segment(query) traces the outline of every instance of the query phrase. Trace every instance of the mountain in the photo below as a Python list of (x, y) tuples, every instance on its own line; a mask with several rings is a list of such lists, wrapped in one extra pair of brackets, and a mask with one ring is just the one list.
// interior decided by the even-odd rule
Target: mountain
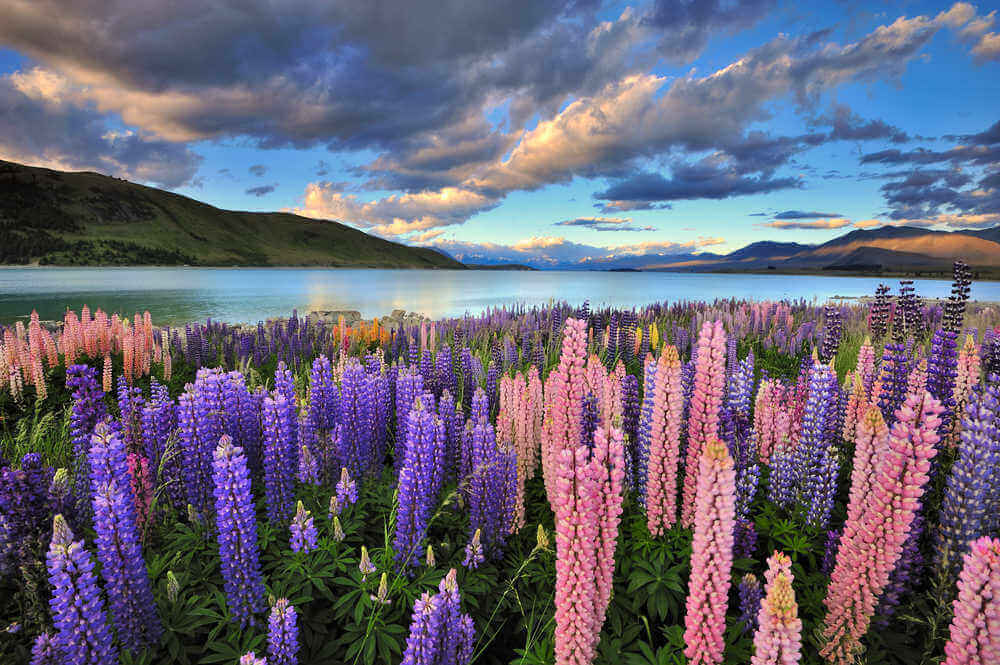
[(0, 264), (121, 265), (194, 265), (315, 266), (393, 268), (465, 268), (461, 263), (434, 249), (412, 247), (378, 238), (336, 222), (311, 219), (287, 213), (260, 213), (223, 210), (180, 195), (91, 172), (64, 172), (0, 161)]
[(793, 243), (757, 242), (723, 256), (707, 255), (683, 256), (667, 263), (648, 264), (644, 269), (653, 270), (715, 272), (743, 272), (772, 271), (786, 273), (814, 273), (836, 271), (857, 274), (897, 274), (933, 276), (950, 274), (953, 261), (960, 258), (968, 263), (980, 277), (1000, 277), (1000, 226), (981, 230), (938, 231), (905, 226), (852, 231), (816, 246)]

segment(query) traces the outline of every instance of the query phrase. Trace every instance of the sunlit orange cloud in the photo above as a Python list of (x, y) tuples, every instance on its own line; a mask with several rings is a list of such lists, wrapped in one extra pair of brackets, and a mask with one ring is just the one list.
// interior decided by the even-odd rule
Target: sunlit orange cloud
[(804, 221), (800, 220), (774, 220), (761, 224), (761, 226), (778, 229), (821, 230), (837, 229), (846, 227), (852, 224), (851, 220), (844, 218), (829, 218)]

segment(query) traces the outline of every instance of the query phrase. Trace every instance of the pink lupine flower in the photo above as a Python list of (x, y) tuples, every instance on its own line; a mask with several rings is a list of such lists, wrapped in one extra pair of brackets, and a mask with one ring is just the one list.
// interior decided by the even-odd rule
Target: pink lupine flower
[(694, 522), (694, 516), (699, 464), (705, 444), (717, 436), (719, 412), (722, 402), (725, 377), (726, 347), (726, 335), (721, 321), (712, 322), (706, 321), (702, 326), (698, 341), (694, 388), (689, 409), (687, 459), (681, 507), (681, 524), (685, 527), (691, 527)]
[(869, 404), (869, 400), (865, 390), (863, 378), (859, 374), (855, 373), (849, 376), (848, 384), (852, 386), (845, 411), (843, 426), (841, 433), (842, 438), (849, 441), (854, 439), (857, 428), (861, 420), (865, 417)]
[(866, 337), (859, 351), (854, 373), (855, 377), (860, 378), (865, 392), (866, 397), (870, 399), (872, 395), (871, 389), (876, 376), (875, 361), (875, 352), (870, 339)]
[(848, 501), (848, 521), (859, 524), (867, 507), (868, 496), (874, 480), (877, 462), (885, 452), (888, 440), (889, 431), (879, 407), (869, 404), (866, 412), (857, 425), (854, 439), (855, 447), (851, 476), (851, 485)]
[(758, 628), (754, 637), (754, 654), (751, 660), (751, 665), (794, 665), (799, 662), (801, 655), (801, 637), (802, 623), (798, 616), (798, 608), (792, 583), (794, 579), (791, 569), (791, 560), (783, 553), (776, 551), (768, 560), (768, 569), (765, 573), (765, 597), (762, 601), (758, 617)]
[(725, 620), (731, 576), (735, 506), (735, 473), (733, 460), (724, 444), (713, 438), (704, 445), (700, 463), (690, 463), (698, 469), (696, 498), (693, 504), (694, 526), (690, 576), (685, 619), (685, 653), (691, 665), (718, 665), (723, 659)]
[(550, 504), (554, 505), (556, 489), (556, 468), (562, 456), (562, 450), (575, 450), (581, 441), (582, 413), (582, 402), (586, 389), (585, 367), (586, 353), (586, 322), (570, 318), (565, 322), (562, 350), (559, 364), (549, 375), (545, 388), (545, 417), (542, 441), (542, 466), (546, 489)]
[(931, 459), (936, 453), (942, 405), (928, 393), (910, 394), (896, 413), (896, 419), (883, 450), (877, 458), (875, 470), (863, 509), (855, 508), (853, 517), (845, 525), (825, 602), (828, 611), (823, 632), (826, 643), (820, 653), (828, 662), (843, 665), (851, 663), (861, 648), (860, 639), (866, 633), (877, 603), (900, 557), (927, 483)]
[(650, 426), (650, 443), (647, 473), (646, 498), (647, 526), (652, 536), (658, 536), (673, 526), (676, 520), (677, 484), (683, 402), (683, 392), (681, 382), (681, 365), (677, 348), (671, 345), (663, 347), (657, 367)]
[(130, 485), (135, 504), (138, 530), (142, 532), (149, 520), (153, 497), (152, 474), (147, 458), (131, 452), (127, 457)]
[(623, 499), (624, 465), (623, 433), (618, 427), (612, 427), (610, 439), (600, 427), (595, 433), (593, 448), (583, 445), (562, 449), (555, 471), (556, 475), (554, 506), (556, 517), (556, 539), (555, 652), (557, 665), (587, 665), (593, 661), (611, 593), (617, 535)]
[(954, 615), (950, 629), (950, 638), (945, 647), (945, 659), (943, 665), (977, 665), (1000, 662), (1000, 540), (984, 536), (972, 542), (970, 551), (964, 556), (963, 567), (958, 580), (958, 596), (953, 603)]
[(768, 464), (770, 456), (775, 447), (775, 385), (774, 379), (764, 379), (760, 383), (755, 400), (754, 415), (754, 426), (758, 436), (759, 458), (764, 464)]
[(981, 371), (980, 349), (972, 335), (967, 335), (966, 340), (958, 356), (956, 380), (953, 393), (955, 404), (954, 413), (958, 416), (951, 420), (951, 431), (946, 439), (950, 448), (954, 448), (958, 441), (961, 429), (961, 422), (972, 388), (979, 383)]
[(926, 389), (928, 372), (926, 358), (921, 358), (920, 360), (908, 375), (907, 388), (907, 394), (913, 394), (921, 392)]

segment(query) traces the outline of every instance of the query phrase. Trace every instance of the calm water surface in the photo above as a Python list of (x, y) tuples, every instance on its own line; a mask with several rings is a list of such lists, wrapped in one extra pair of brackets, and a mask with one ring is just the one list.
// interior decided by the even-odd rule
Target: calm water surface
[[(475, 313), (491, 307), (521, 303), (534, 305), (562, 299), (576, 305), (588, 299), (593, 305), (638, 306), (657, 301), (697, 300), (730, 297), (757, 299), (802, 298), (822, 301), (834, 296), (854, 297), (873, 294), (879, 279), (861, 277), (547, 271), (529, 272), (507, 271), (376, 270), (249, 268), (41, 268), (0, 268), (0, 323), (9, 323), (37, 309), (42, 319), (61, 319), (66, 307), (78, 310), (82, 305), (130, 314), (149, 309), (157, 323), (173, 324), (206, 319), (250, 323), (276, 316), (287, 316), (295, 308), (301, 315), (313, 310), (357, 309), (366, 318), (385, 315), (396, 309), (421, 312), (435, 318)], [(945, 280), (916, 280), (917, 292), (924, 297), (947, 297), (951, 285)], [(1000, 301), (1000, 282), (983, 282), (972, 285), (972, 299)]]

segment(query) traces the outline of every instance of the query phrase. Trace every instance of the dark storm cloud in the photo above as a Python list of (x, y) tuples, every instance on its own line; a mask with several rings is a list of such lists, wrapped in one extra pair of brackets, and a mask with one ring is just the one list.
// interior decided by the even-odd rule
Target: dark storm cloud
[[(773, 0), (748, 0), (744, 2), (728, 2), (724, 0), (708, 0), (693, 2), (689, 0), (655, 0), (649, 14), (644, 18), (644, 22), (659, 29), (667, 30), (669, 35), (660, 41), (659, 50), (666, 57), (675, 61), (685, 61), (702, 50), (710, 37), (720, 32), (729, 33), (752, 26), (775, 7), (777, 3)], [(675, 26), (683, 26), (679, 31)]]
[(828, 125), (832, 128), (828, 135), (828, 140), (847, 140), (862, 141), (884, 139), (894, 143), (904, 143), (910, 141), (910, 136), (902, 130), (879, 119), (865, 120), (846, 106), (838, 104), (834, 106), (832, 113), (818, 120), (818, 123)]
[(263, 185), (250, 188), (245, 191), (246, 194), (255, 196), (259, 198), (271, 193), (276, 189), (276, 185)]
[(267, 166), (260, 164), (251, 165), (248, 169), (248, 172), (254, 176), (261, 177), (266, 174), (267, 170), (268, 170)]
[(0, 158), (59, 169), (92, 170), (172, 189), (191, 182), (201, 161), (200, 157), (183, 145), (148, 138), (136, 133), (114, 129), (107, 116), (88, 106), (80, 107), (56, 98), (43, 98), (38, 91), (38, 82), (25, 76), (0, 76)]
[(797, 187), (800, 183), (799, 179), (786, 177), (776, 178), (765, 176), (745, 176), (730, 170), (717, 168), (703, 164), (674, 166), (670, 179), (658, 173), (639, 173), (616, 183), (601, 193), (595, 194), (595, 198), (613, 201), (636, 201), (655, 202), (691, 199), (723, 199), (741, 195), (763, 193)]

